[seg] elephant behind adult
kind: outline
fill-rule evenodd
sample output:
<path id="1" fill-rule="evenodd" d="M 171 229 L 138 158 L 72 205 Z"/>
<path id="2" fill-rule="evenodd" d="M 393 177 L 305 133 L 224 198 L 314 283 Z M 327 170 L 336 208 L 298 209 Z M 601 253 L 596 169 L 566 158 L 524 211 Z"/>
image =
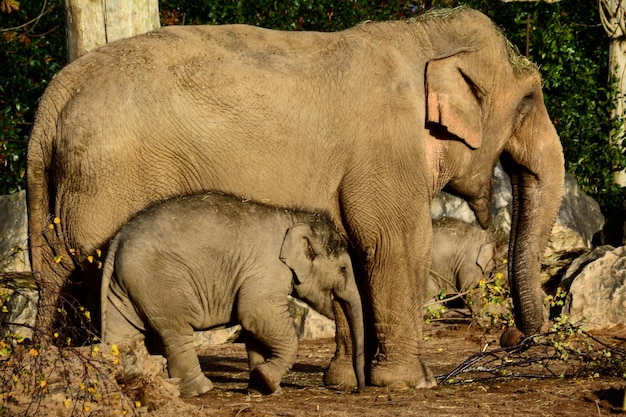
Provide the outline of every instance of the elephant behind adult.
<path id="1" fill-rule="evenodd" d="M 49 326 L 59 289 L 74 272 L 97 290 L 100 273 L 89 261 L 131 216 L 153 203 L 172 196 L 218 190 L 278 206 L 327 211 L 346 234 L 364 265 L 378 347 L 369 380 L 375 385 L 433 386 L 436 380 L 419 359 L 422 299 L 431 256 L 430 200 L 442 188 L 467 199 L 483 228 L 489 223 L 492 172 L 499 157 L 512 180 L 514 199 L 509 264 L 518 325 L 525 334 L 533 334 L 542 324 L 539 263 L 561 199 L 564 170 L 561 144 L 544 106 L 539 71 L 514 50 L 486 16 L 469 8 L 436 11 L 407 21 L 369 23 L 336 33 L 282 32 L 241 25 L 169 27 L 101 47 L 71 63 L 53 79 L 42 97 L 28 149 L 28 202 L 33 267 L 39 274 L 43 297 L 39 324 Z M 339 353 L 330 372 L 340 381 L 352 363 Z M 345 325 L 339 319 L 338 341 Z"/>

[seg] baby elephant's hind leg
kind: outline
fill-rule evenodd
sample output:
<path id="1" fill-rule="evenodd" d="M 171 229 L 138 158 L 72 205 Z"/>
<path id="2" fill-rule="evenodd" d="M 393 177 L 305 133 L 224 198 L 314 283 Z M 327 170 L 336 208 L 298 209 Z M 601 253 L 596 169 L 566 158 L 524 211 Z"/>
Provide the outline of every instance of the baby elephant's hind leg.
<path id="1" fill-rule="evenodd" d="M 203 374 L 193 343 L 193 329 L 189 324 L 183 325 L 179 323 L 165 322 L 167 323 L 153 323 L 152 326 L 162 339 L 168 364 L 168 371 L 171 378 L 180 378 L 179 388 L 182 396 L 188 397 L 202 395 L 213 388 L 212 382 Z"/>

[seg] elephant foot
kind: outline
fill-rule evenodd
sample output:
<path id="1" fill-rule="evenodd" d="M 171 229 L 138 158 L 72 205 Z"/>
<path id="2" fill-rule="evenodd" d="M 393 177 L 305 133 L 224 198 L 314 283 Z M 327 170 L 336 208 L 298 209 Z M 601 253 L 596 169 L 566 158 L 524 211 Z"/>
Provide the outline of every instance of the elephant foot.
<path id="1" fill-rule="evenodd" d="M 250 395 L 279 395 L 282 391 L 280 386 L 281 376 L 283 375 L 276 375 L 276 372 L 271 372 L 266 363 L 257 367 L 250 372 L 250 378 L 247 390 Z"/>
<path id="2" fill-rule="evenodd" d="M 502 334 L 500 338 L 500 346 L 504 348 L 516 346 L 520 344 L 525 338 L 525 335 L 518 329 L 514 327 L 508 327 Z"/>
<path id="3" fill-rule="evenodd" d="M 187 397 L 200 396 L 213 389 L 213 385 L 211 381 L 202 374 L 199 375 L 187 381 L 181 382 L 179 386 L 181 397 Z"/>
<path id="4" fill-rule="evenodd" d="M 333 359 L 324 374 L 324 385 L 329 386 L 343 390 L 353 390 L 357 385 L 357 380 L 352 362 L 350 358 L 344 359 Z"/>
<path id="5" fill-rule="evenodd" d="M 391 388 L 400 390 L 410 388 L 431 388 L 436 386 L 437 382 L 431 370 L 419 359 L 415 357 L 415 361 L 411 362 L 404 361 L 399 363 L 378 359 L 373 363 L 370 376 L 372 385 Z"/>

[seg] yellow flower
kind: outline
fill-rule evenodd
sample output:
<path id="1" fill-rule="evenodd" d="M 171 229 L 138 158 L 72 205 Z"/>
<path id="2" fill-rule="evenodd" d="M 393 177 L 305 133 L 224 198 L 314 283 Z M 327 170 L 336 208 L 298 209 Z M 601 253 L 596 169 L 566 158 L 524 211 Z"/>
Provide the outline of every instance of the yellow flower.
<path id="1" fill-rule="evenodd" d="M 44 379 L 45 380 L 41 380 L 39 384 L 42 388 L 46 386 L 47 384 L 46 380 Z"/>
<path id="2" fill-rule="evenodd" d="M 117 345 L 116 344 L 112 344 L 114 345 L 111 345 L 111 354 L 115 356 L 118 356 L 119 354 L 119 349 Z"/>
<path id="3" fill-rule="evenodd" d="M 55 217 L 53 221 L 55 225 L 56 224 L 60 224 L 61 223 L 61 219 L 59 217 Z"/>
<path id="4" fill-rule="evenodd" d="M 93 255 L 92 257 L 91 255 L 87 257 L 87 261 L 90 263 L 93 263 L 94 257 L 93 259 Z"/>
<path id="5" fill-rule="evenodd" d="M 29 354 L 30 352 L 30 355 L 34 357 L 39 355 L 39 353 L 37 349 L 33 348 L 31 348 Z"/>
<path id="6" fill-rule="evenodd" d="M 100 249 L 96 249 L 96 253 L 97 257 L 100 257 L 101 255 L 101 251 Z"/>
<path id="7" fill-rule="evenodd" d="M 63 405 L 67 408 L 69 408 L 71 401 L 69 398 L 63 401 Z"/>
<path id="8" fill-rule="evenodd" d="M 58 255 L 54 257 L 54 262 L 58 264 L 59 263 L 60 263 L 63 257 L 63 255 Z"/>
<path id="9" fill-rule="evenodd" d="M 137 408 L 141 407 L 141 402 L 139 401 L 135 401 L 135 405 Z"/>

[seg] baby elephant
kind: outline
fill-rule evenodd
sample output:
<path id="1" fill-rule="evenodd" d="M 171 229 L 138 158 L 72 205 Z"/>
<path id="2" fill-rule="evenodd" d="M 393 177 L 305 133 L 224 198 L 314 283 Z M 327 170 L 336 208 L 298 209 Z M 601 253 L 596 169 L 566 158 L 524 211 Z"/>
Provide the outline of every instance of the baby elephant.
<path id="1" fill-rule="evenodd" d="M 288 306 L 288 295 L 293 293 L 323 315 L 333 319 L 332 299 L 338 300 L 349 320 L 355 347 L 355 368 L 359 389 L 364 386 L 364 327 L 361 302 L 345 241 L 324 215 L 272 207 L 217 193 L 172 199 L 148 209 L 127 223 L 112 241 L 103 269 L 102 296 L 103 341 L 113 343 L 144 336 L 145 331 L 155 331 L 163 344 L 171 378 L 180 378 L 181 396 L 201 395 L 212 388 L 212 382 L 202 373 L 193 343 L 193 332 L 238 322 L 243 326 L 250 369 L 248 392 L 266 394 L 280 392 L 280 380 L 296 361 L 298 340 Z"/>

